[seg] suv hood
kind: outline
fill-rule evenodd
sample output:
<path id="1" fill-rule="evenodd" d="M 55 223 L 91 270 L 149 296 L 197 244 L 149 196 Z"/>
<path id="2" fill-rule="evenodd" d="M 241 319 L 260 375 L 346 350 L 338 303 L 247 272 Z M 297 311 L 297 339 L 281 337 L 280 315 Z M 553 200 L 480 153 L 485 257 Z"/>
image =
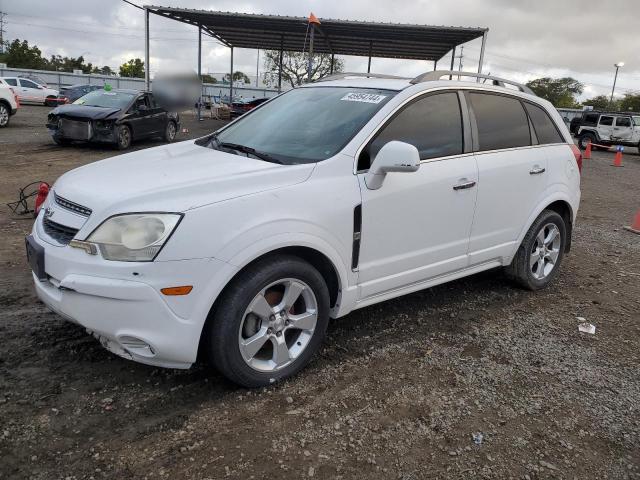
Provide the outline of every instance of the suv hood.
<path id="1" fill-rule="evenodd" d="M 275 189 L 305 181 L 311 174 L 315 164 L 294 165 L 282 165 L 202 147 L 191 140 L 175 144 L 142 150 L 89 164 L 66 173 L 55 183 L 54 190 L 59 196 L 93 210 L 92 220 L 97 221 L 117 213 L 152 211 L 182 212 L 202 206 L 254 193 Z"/>

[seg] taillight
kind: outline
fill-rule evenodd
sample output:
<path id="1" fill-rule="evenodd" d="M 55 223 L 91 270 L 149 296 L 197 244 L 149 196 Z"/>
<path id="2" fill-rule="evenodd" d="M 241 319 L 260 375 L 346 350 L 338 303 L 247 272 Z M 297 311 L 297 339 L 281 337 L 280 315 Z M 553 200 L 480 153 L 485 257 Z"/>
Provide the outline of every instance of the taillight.
<path id="1" fill-rule="evenodd" d="M 581 173 L 582 167 L 582 154 L 580 150 L 575 144 L 571 144 L 570 146 L 574 155 L 580 174 Z"/>

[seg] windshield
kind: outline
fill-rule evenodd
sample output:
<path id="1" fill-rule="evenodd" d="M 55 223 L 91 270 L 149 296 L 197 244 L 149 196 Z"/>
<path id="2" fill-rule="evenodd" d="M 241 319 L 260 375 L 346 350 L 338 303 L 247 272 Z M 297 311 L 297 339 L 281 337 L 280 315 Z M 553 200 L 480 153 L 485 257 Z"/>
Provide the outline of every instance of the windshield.
<path id="1" fill-rule="evenodd" d="M 80 105 L 101 107 L 110 108 L 117 108 L 121 109 L 126 107 L 134 98 L 134 94 L 119 92 L 109 92 L 101 90 L 95 90 L 85 95 L 73 102 L 73 104 Z"/>
<path id="2" fill-rule="evenodd" d="M 247 147 L 286 164 L 319 162 L 335 155 L 396 92 L 388 90 L 338 87 L 307 87 L 292 90 L 261 106 L 219 133 L 216 137 L 217 145 L 232 144 Z"/>
<path id="3" fill-rule="evenodd" d="M 633 116 L 633 122 L 635 126 L 640 126 L 640 116 Z"/>

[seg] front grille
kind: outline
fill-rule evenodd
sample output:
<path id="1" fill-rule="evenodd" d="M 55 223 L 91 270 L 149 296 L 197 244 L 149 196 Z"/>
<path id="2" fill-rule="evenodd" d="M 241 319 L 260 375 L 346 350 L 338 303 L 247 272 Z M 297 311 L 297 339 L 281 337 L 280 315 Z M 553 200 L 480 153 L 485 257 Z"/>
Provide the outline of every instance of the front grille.
<path id="1" fill-rule="evenodd" d="M 70 241 L 74 238 L 78 231 L 79 230 L 66 226 L 62 225 L 52 221 L 45 217 L 43 220 L 43 226 L 44 230 L 47 235 L 55 240 L 59 243 L 64 245 L 68 245 Z"/>
<path id="2" fill-rule="evenodd" d="M 91 125 L 89 121 L 80 121 L 63 118 L 60 122 L 60 129 L 64 138 L 75 140 L 88 140 L 92 137 L 91 130 Z"/>
<path id="3" fill-rule="evenodd" d="M 89 217 L 93 211 L 89 208 L 81 205 L 66 199 L 58 195 L 54 191 L 54 199 L 56 203 L 63 208 L 81 215 Z"/>

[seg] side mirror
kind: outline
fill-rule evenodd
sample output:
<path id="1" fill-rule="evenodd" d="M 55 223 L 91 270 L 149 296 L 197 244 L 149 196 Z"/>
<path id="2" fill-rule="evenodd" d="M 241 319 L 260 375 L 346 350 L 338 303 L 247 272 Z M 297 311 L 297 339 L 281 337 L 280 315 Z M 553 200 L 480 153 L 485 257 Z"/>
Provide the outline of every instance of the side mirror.
<path id="1" fill-rule="evenodd" d="M 394 172 L 414 172 L 418 170 L 420 165 L 420 160 L 419 153 L 416 147 L 410 144 L 399 141 L 390 141 L 381 148 L 375 158 L 369 170 L 365 176 L 365 183 L 368 189 L 373 190 L 379 189 L 382 185 L 387 173 Z"/>

